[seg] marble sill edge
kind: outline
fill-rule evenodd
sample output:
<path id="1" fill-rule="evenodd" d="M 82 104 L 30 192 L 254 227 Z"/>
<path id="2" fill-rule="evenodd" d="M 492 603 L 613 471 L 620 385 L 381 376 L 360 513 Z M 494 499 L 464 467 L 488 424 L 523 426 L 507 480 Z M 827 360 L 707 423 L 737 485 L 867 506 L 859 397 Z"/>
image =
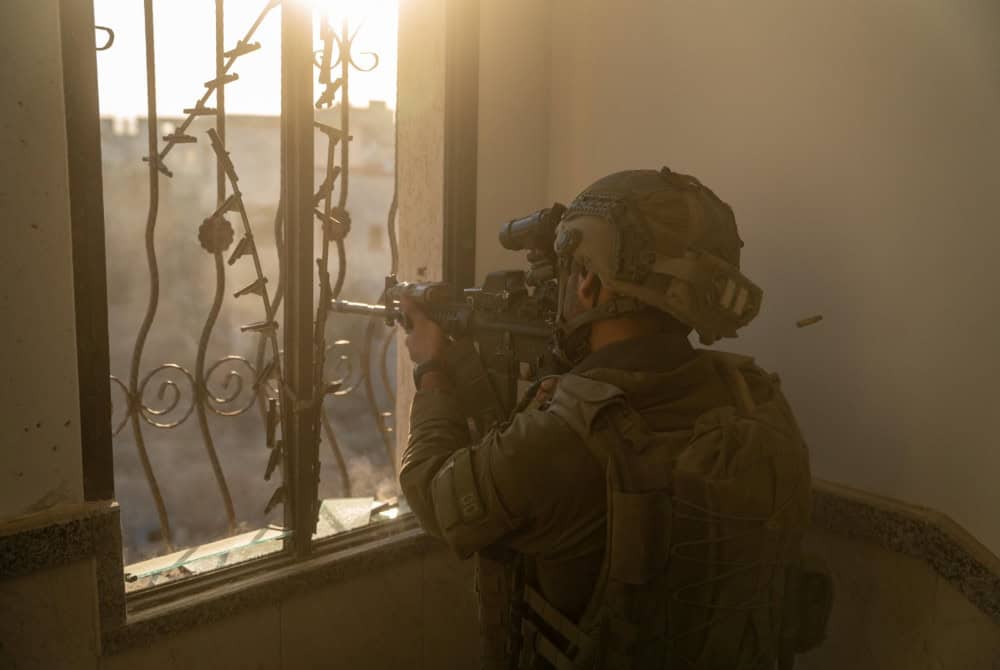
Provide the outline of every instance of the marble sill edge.
<path id="1" fill-rule="evenodd" d="M 105 500 L 88 502 L 58 504 L 43 511 L 29 514 L 0 522 L 0 542 L 13 535 L 26 534 L 40 531 L 48 527 L 63 524 L 83 523 L 96 516 L 109 513 L 118 509 L 118 502 Z"/>
<path id="2" fill-rule="evenodd" d="M 110 501 L 54 510 L 0 526 L 0 578 L 11 577 L 93 556 L 97 558 L 98 596 L 101 604 L 102 654 L 111 654 L 145 643 L 157 637 L 223 618 L 247 607 L 270 603 L 310 588 L 340 581 L 435 548 L 437 541 L 415 528 L 312 557 L 306 561 L 225 584 L 130 615 L 126 623 L 122 575 L 118 505 Z M 813 528 L 877 544 L 889 550 L 922 559 L 1000 626 L 1000 560 L 945 514 L 822 480 L 813 480 Z"/>
<path id="3" fill-rule="evenodd" d="M 923 560 L 938 574 L 958 590 L 972 603 L 1000 626 L 1000 559 L 951 518 L 936 510 L 909 504 L 845 486 L 814 478 L 812 527 L 838 535 L 874 543 L 888 550 Z"/>
<path id="4" fill-rule="evenodd" d="M 0 524 L 0 579 L 14 578 L 42 570 L 93 558 L 94 563 L 100 630 L 111 630 L 125 624 L 125 599 L 121 545 L 120 508 L 116 501 L 94 501 L 69 504 L 61 504 L 47 510 Z"/>

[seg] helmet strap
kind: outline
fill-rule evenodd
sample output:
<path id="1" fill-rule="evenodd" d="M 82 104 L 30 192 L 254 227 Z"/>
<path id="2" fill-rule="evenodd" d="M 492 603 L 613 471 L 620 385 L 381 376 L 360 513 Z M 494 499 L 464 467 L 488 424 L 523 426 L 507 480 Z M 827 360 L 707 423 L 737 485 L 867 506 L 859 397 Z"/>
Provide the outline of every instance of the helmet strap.
<path id="1" fill-rule="evenodd" d="M 568 334 L 573 332 L 584 326 L 588 326 L 597 321 L 624 317 L 633 315 L 638 312 L 648 311 L 650 306 L 630 296 L 616 296 L 609 301 L 587 310 L 560 324 L 560 329 Z"/>

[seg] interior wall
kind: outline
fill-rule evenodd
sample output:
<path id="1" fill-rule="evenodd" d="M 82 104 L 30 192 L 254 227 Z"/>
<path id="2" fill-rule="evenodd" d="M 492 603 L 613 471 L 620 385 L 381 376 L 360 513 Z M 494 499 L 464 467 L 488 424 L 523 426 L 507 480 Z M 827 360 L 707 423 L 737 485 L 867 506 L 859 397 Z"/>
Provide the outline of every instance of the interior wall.
<path id="1" fill-rule="evenodd" d="M 135 668 L 150 670 L 213 670 L 217 668 L 304 670 L 312 668 L 363 668 L 367 670 L 473 668 L 477 654 L 477 625 L 470 561 L 459 562 L 442 544 L 440 550 L 408 558 L 390 567 L 374 570 L 308 593 L 275 602 L 266 607 L 244 611 L 184 632 L 164 635 L 151 643 L 98 659 L 99 670 L 124 670 Z"/>
<path id="2" fill-rule="evenodd" d="M 441 281 L 443 269 L 443 182 L 444 166 L 445 0 L 430 0 L 426 2 L 401 2 L 399 12 L 397 106 L 397 146 L 398 216 L 399 278 L 410 281 Z M 405 346 L 397 346 L 396 430 L 397 458 L 402 452 L 409 430 L 409 410 L 415 390 L 412 380 L 412 366 Z"/>
<path id="3" fill-rule="evenodd" d="M 4 0 L 0 5 L 0 127 L 0 313 L 4 322 L 0 353 L 0 522 L 83 498 L 68 182 L 58 3 L 54 0 Z"/>
<path id="4" fill-rule="evenodd" d="M 880 670 L 886 668 L 912 668 L 970 670 L 995 670 L 1000 654 L 1000 624 L 970 603 L 968 598 L 921 560 L 890 551 L 871 543 L 813 529 L 806 537 L 804 550 L 823 557 L 831 569 L 834 586 L 834 600 L 824 643 L 816 649 L 796 657 L 795 670 Z"/>
<path id="5" fill-rule="evenodd" d="M 128 629 L 117 633 L 118 644 L 101 647 L 91 558 L 10 579 L 0 578 L 0 611 L 17 615 L 0 617 L 0 667 L 12 670 L 122 670 L 141 667 L 145 670 L 212 670 L 219 668 L 306 670 L 312 668 L 340 667 L 373 670 L 402 668 L 433 669 L 474 667 L 478 653 L 478 622 L 472 582 L 472 561 L 459 561 L 443 544 L 420 551 L 392 563 L 337 577 L 335 568 L 326 570 L 335 577 L 330 583 L 276 599 L 264 606 L 238 609 L 221 616 L 201 616 L 198 626 L 172 630 L 169 615 L 161 611 L 165 624 L 162 632 L 151 637 L 137 634 L 131 643 Z M 286 576 L 286 580 L 308 580 L 307 574 Z M 199 608 L 199 598 L 193 598 L 187 605 Z"/>
<path id="6" fill-rule="evenodd" d="M 6 614 L 0 618 L 0 668 L 7 670 L 96 670 L 100 649 L 96 591 L 94 579 L 94 558 L 88 558 L 12 579 L 0 578 L 0 611 Z"/>
<path id="7" fill-rule="evenodd" d="M 489 270 L 519 268 L 526 266 L 524 253 L 504 250 L 498 243 L 498 230 L 503 223 L 549 205 L 547 187 L 549 128 L 550 41 L 551 3 L 534 0 L 482 0 L 480 12 L 479 103 L 477 159 L 478 190 L 477 194 L 476 279 L 480 283 Z"/>
<path id="8" fill-rule="evenodd" d="M 1000 462 L 989 420 L 997 400 L 995 382 L 1000 366 L 994 347 L 1000 333 L 1000 302 L 993 296 L 992 253 L 999 248 L 1000 175 L 1000 5 L 990 0 L 771 1 L 766 3 L 554 0 L 549 25 L 535 25 L 540 9 L 510 9 L 488 0 L 483 15 L 521 11 L 507 22 L 526 31 L 484 29 L 482 98 L 531 99 L 542 72 L 549 70 L 548 130 L 522 142 L 520 127 L 547 110 L 532 101 L 523 112 L 504 115 L 505 123 L 481 123 L 480 155 L 498 158 L 490 167 L 511 182 L 510 192 L 536 185 L 535 162 L 547 160 L 546 195 L 523 191 L 532 207 L 569 199 L 594 179 L 619 169 L 667 167 L 696 175 L 733 206 L 744 242 L 743 269 L 765 292 L 762 314 L 739 337 L 716 346 L 755 355 L 762 365 L 779 373 L 811 447 L 815 475 L 941 510 L 955 518 L 995 552 L 1000 551 L 1000 489 L 993 484 Z M 518 67 L 502 68 L 509 55 L 536 48 L 540 36 L 549 41 L 550 55 L 522 68 L 532 73 L 526 90 L 516 84 Z M 479 275 L 510 263 L 481 244 Z M 501 179 L 483 177 L 479 195 L 503 192 Z M 495 219 L 517 215 L 480 217 L 483 238 L 494 234 Z M 820 313 L 824 320 L 800 330 L 795 321 Z"/>

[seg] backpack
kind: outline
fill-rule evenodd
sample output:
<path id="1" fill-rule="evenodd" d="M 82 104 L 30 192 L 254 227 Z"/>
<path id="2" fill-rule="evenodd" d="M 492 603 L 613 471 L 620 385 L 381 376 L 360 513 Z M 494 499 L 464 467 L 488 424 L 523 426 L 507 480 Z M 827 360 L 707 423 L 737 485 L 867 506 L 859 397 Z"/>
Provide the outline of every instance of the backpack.
<path id="1" fill-rule="evenodd" d="M 751 358 L 720 352 L 707 352 L 730 390 L 734 402 L 703 412 L 691 430 L 655 433 L 628 403 L 621 388 L 580 375 L 563 375 L 548 410 L 561 417 L 581 438 L 606 471 L 607 537 L 602 568 L 586 611 L 579 622 L 569 620 L 528 583 L 518 585 L 516 665 L 522 668 L 536 668 L 539 656 L 555 669 L 627 670 L 653 668 L 743 669 L 775 667 L 790 670 L 794 656 L 821 643 L 832 603 L 832 580 L 822 565 L 801 558 L 800 545 L 809 520 L 811 484 L 807 449 L 776 378 L 754 365 Z M 756 401 L 747 380 L 758 390 Z"/>

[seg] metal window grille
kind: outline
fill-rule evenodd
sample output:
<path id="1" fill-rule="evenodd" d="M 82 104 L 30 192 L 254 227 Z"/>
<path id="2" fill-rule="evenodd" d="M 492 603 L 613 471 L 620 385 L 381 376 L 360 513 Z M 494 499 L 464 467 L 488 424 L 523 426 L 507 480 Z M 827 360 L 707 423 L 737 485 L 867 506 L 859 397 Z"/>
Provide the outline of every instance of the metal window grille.
<path id="1" fill-rule="evenodd" d="M 260 485 L 272 487 L 263 513 L 283 505 L 287 548 L 300 555 L 307 553 L 319 513 L 319 448 L 324 441 L 338 473 L 340 494 L 349 498 L 355 492 L 346 457 L 334 426 L 336 403 L 347 397 L 361 397 L 376 426 L 385 465 L 395 477 L 395 459 L 391 409 L 396 404 L 388 362 L 394 335 L 377 321 L 366 323 L 359 347 L 342 338 L 328 342 L 329 306 L 345 286 L 348 267 L 347 238 L 351 231 L 351 78 L 377 68 L 380 59 L 375 53 L 355 53 L 354 43 L 362 26 L 332 25 L 324 14 L 318 27 L 322 49 L 312 51 L 312 11 L 302 3 L 287 0 L 281 9 L 282 33 L 281 193 L 273 223 L 276 272 L 268 275 L 261 221 L 252 218 L 240 181 L 240 165 L 227 148 L 226 88 L 238 82 L 237 63 L 261 49 L 254 35 L 275 14 L 282 0 L 267 0 L 240 40 L 228 50 L 224 42 L 225 0 L 215 0 L 215 77 L 203 83 L 200 96 L 166 135 L 157 115 L 156 51 L 153 0 L 144 0 L 147 92 L 146 163 L 149 190 L 144 233 L 148 291 L 144 315 L 135 334 L 127 377 L 110 377 L 120 401 L 112 423 L 114 436 L 130 433 L 158 519 L 163 551 L 172 551 L 178 545 L 159 471 L 150 455 L 163 433 L 195 421 L 217 498 L 199 490 L 200 504 L 217 505 L 231 535 L 239 531 L 239 517 L 224 463 L 218 454 L 219 431 L 237 418 L 257 414 L 257 444 L 270 454 Z M 193 365 L 149 360 L 148 343 L 157 328 L 171 329 L 170 315 L 162 314 L 163 258 L 158 254 L 157 229 L 163 184 L 186 166 L 171 168 L 167 159 L 180 146 L 202 142 L 211 146 L 215 161 L 215 205 L 189 219 L 200 223 L 183 232 L 196 236 L 214 276 L 213 299 L 198 333 Z M 258 317 L 240 327 L 244 337 L 254 339 L 255 355 L 208 355 L 227 300 L 253 305 Z M 399 263 L 395 232 L 396 192 L 395 169 L 386 225 L 391 275 Z M 313 149 L 318 137 L 326 153 L 321 178 L 315 180 Z M 252 268 L 251 281 L 230 287 L 228 274 L 240 266 Z M 338 125 L 317 120 L 314 111 L 339 109 Z M 202 136 L 188 132 L 210 121 Z M 271 480 L 280 469 L 284 481 L 278 485 Z M 102 48 L 113 47 L 112 36 Z"/>

